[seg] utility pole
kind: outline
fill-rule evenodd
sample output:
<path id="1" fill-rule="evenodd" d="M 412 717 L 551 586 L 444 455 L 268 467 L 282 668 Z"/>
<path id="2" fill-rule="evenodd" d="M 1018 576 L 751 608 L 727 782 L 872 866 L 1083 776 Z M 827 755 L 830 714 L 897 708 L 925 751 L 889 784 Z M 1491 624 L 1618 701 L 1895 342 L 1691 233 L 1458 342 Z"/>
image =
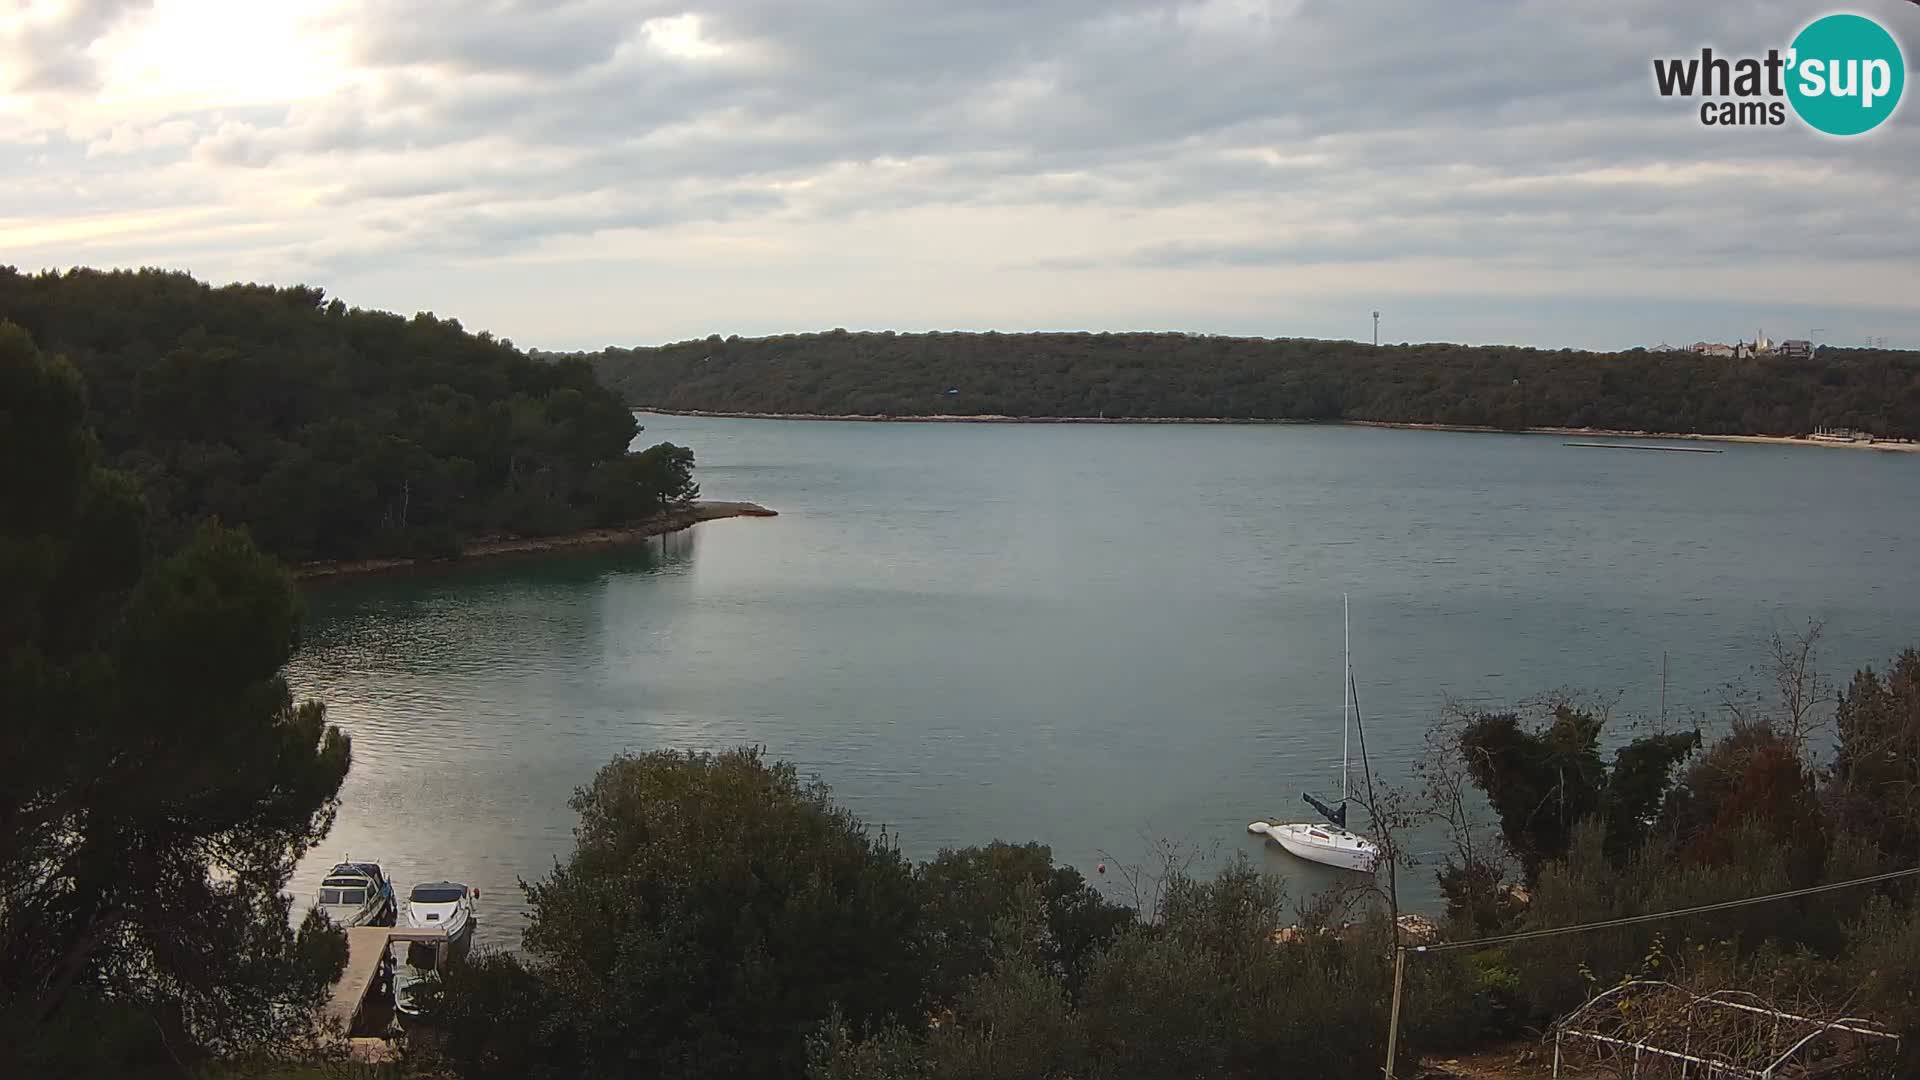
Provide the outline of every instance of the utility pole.
<path id="1" fill-rule="evenodd" d="M 1379 321 L 1381 313 L 1377 310 L 1372 311 L 1373 329 L 1373 346 L 1377 348 L 1379 339 L 1378 338 Z"/>
<path id="2" fill-rule="evenodd" d="M 1393 984 L 1390 1011 L 1390 1022 L 1384 1074 L 1386 1080 L 1395 1080 L 1398 1035 L 1407 947 L 1399 942 L 1399 929 L 1397 921 L 1393 929 L 1394 941 L 1394 955 Z"/>

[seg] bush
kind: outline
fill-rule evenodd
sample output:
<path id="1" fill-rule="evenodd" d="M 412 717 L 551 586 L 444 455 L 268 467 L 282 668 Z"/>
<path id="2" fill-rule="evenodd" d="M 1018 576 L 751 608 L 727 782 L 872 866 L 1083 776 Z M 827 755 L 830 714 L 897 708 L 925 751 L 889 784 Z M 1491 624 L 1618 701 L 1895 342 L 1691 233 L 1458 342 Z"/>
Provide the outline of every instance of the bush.
<path id="1" fill-rule="evenodd" d="M 1848 929 L 1848 968 L 1864 1010 L 1902 1035 L 1902 1076 L 1920 1075 L 1920 912 L 1881 896 Z"/>
<path id="2" fill-rule="evenodd" d="M 1036 843 L 1015 845 L 997 841 L 986 846 L 944 851 L 915 871 L 927 946 L 930 998 L 937 1004 L 950 1003 L 970 982 L 993 968 L 995 921 L 1015 915 L 1024 889 L 1033 889 L 1043 931 L 1032 961 L 1048 974 L 1063 981 L 1068 993 L 1077 993 L 1098 950 L 1135 921 L 1132 909 L 1109 903 L 1072 868 L 1054 866 L 1049 847 Z"/>
<path id="3" fill-rule="evenodd" d="M 465 963 L 452 965 L 441 980 L 430 980 L 419 996 L 421 1007 L 441 1036 L 436 1048 L 448 1067 L 469 1080 L 563 1080 L 581 1075 L 581 1053 L 570 1019 L 562 1010 L 561 1001 L 536 974 L 507 953 L 478 952 Z"/>
<path id="4" fill-rule="evenodd" d="M 516 1037 L 499 1044 L 503 1068 L 522 1067 L 511 1055 L 562 1045 L 587 1074 L 663 1077 L 791 1077 L 803 1069 L 807 1040 L 835 1010 L 858 1033 L 923 1016 L 917 909 L 909 866 L 885 835 L 874 836 L 815 783 L 801 783 L 791 765 L 766 765 L 756 750 L 715 755 L 662 752 L 616 758 L 572 802 L 580 816 L 574 853 L 542 881 L 525 886 L 533 913 L 524 939 L 530 955 L 525 970 L 545 999 L 531 1016 L 541 1026 L 538 1040 Z M 536 998 L 531 983 L 504 960 L 447 983 L 437 1013 L 478 1025 L 496 999 L 518 1004 Z M 507 1075 L 484 1061 L 468 1060 L 463 1076 Z"/>
<path id="5" fill-rule="evenodd" d="M 1118 932 L 1093 960 L 1077 1000 L 1044 961 L 1049 931 L 1040 893 L 1029 884 L 1017 891 L 1034 899 L 995 923 L 992 963 L 931 1026 L 894 1030 L 863 1041 L 831 1028 L 814 1041 L 815 1080 L 889 1080 L 900 1077 L 1122 1080 L 1179 1077 L 1375 1077 L 1384 1056 L 1392 973 L 1384 918 L 1341 931 L 1307 911 L 1305 932 L 1282 941 L 1275 931 L 1291 918 L 1282 888 L 1242 859 L 1206 882 L 1172 875 L 1152 921 Z M 1409 1062 L 1424 1048 L 1481 1028 L 1487 1015 L 1454 962 L 1436 957 L 1409 966 L 1402 1044 Z"/>

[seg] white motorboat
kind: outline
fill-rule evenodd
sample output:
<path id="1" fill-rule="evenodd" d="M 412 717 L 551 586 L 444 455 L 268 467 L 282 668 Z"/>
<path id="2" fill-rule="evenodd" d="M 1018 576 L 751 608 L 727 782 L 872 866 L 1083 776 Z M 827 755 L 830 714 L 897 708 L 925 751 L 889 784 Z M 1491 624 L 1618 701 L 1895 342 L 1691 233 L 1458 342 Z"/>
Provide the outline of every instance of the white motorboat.
<path id="1" fill-rule="evenodd" d="M 1351 730 L 1350 705 L 1352 701 L 1351 647 L 1350 622 L 1346 598 L 1343 594 L 1346 652 L 1342 704 L 1343 751 L 1340 801 L 1332 807 L 1303 792 L 1303 799 L 1317 809 L 1327 821 L 1272 824 L 1264 821 L 1251 822 L 1248 826 L 1249 833 L 1266 836 L 1295 856 L 1333 867 L 1371 873 L 1380 852 L 1376 842 L 1345 829 L 1350 775 L 1349 734 Z"/>
<path id="2" fill-rule="evenodd" d="M 394 1010 L 404 1018 L 418 1017 L 420 1007 L 414 992 L 424 981 L 444 971 L 449 962 L 464 955 L 469 949 L 476 919 L 475 906 L 480 891 L 460 882 L 439 881 L 416 884 L 408 894 L 403 925 L 409 931 L 437 931 L 436 936 L 394 940 L 390 946 Z"/>
<path id="3" fill-rule="evenodd" d="M 473 927 L 475 902 L 479 893 L 464 883 L 439 881 L 415 884 L 407 898 L 405 925 L 412 929 L 441 929 L 450 941 L 457 941 L 469 934 Z"/>
<path id="4" fill-rule="evenodd" d="M 396 915 L 394 893 L 391 883 L 377 863 L 348 861 L 334 865 L 323 879 L 318 895 L 317 906 L 336 926 L 351 927 L 393 925 Z"/>

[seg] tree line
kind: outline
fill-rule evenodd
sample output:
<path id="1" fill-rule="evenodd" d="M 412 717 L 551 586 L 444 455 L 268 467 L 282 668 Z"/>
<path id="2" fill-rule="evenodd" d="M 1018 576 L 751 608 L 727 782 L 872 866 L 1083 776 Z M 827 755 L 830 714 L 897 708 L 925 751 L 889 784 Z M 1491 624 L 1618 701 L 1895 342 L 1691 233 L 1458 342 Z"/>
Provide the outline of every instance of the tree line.
<path id="1" fill-rule="evenodd" d="M 203 523 L 180 545 L 164 542 L 136 477 L 108 467 L 89 427 L 83 381 L 70 363 L 43 355 L 20 328 L 0 323 L 0 660 L 0 1075 L 41 1077 L 179 1074 L 212 1060 L 311 1046 L 312 1016 L 347 959 L 343 936 L 282 892 L 299 856 L 326 834 L 352 747 L 316 702 L 295 702 L 280 672 L 297 644 L 301 603 L 285 568 L 238 531 Z"/>
<path id="2" fill-rule="evenodd" d="M 716 336 L 658 347 L 606 349 L 585 355 L 605 381 L 637 406 L 671 410 L 873 416 L 1002 415 L 1020 417 L 1277 419 L 1451 424 L 1502 428 L 1559 427 L 1711 434 L 1805 435 L 1821 427 L 1852 428 L 1894 438 L 1920 438 L 1920 351 L 1823 348 L 1811 359 L 1773 355 L 1738 360 L 1641 349 L 1613 353 L 1439 344 L 1370 345 L 1345 341 L 1241 338 L 1161 333 L 853 333 L 838 331 L 750 339 Z"/>
<path id="3" fill-rule="evenodd" d="M 103 463 L 139 481 L 158 537 L 181 543 L 207 518 L 245 527 L 263 549 L 287 561 L 456 554 L 468 539 L 495 534 L 543 535 L 634 521 L 695 496 L 691 452 L 668 444 L 630 454 L 639 427 L 617 394 L 600 385 L 584 361 L 540 362 L 486 333 L 469 333 L 457 321 L 352 308 L 314 288 L 235 285 L 215 289 L 185 274 L 155 270 L 26 274 L 0 266 L 0 321 L 20 326 L 41 350 L 68 360 L 85 381 L 86 421 L 98 442 Z"/>

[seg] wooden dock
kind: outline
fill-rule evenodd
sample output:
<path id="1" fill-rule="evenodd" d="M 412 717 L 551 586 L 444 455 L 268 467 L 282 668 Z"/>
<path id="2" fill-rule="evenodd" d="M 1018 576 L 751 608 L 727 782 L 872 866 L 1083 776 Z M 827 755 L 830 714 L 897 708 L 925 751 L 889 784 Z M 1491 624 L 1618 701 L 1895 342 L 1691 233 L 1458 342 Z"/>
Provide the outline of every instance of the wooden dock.
<path id="1" fill-rule="evenodd" d="M 342 976 L 333 986 L 322 1016 L 327 1025 L 346 1035 L 352 1035 L 371 990 L 378 982 L 391 943 L 398 941 L 444 942 L 447 936 L 443 930 L 369 926 L 346 929 L 349 951 L 348 961 Z"/>

